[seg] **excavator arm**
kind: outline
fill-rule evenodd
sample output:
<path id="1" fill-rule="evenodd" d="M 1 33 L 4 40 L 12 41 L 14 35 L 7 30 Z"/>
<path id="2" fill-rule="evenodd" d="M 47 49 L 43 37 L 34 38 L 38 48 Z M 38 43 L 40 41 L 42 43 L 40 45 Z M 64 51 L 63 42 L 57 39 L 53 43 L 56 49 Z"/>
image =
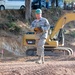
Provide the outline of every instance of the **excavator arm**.
<path id="1" fill-rule="evenodd" d="M 72 13 L 67 13 L 63 16 L 60 18 L 59 19 L 56 24 L 50 36 L 50 39 L 54 39 L 52 38 L 58 33 L 60 29 L 64 27 L 68 22 L 73 21 L 75 20 L 75 13 L 71 12 Z"/>

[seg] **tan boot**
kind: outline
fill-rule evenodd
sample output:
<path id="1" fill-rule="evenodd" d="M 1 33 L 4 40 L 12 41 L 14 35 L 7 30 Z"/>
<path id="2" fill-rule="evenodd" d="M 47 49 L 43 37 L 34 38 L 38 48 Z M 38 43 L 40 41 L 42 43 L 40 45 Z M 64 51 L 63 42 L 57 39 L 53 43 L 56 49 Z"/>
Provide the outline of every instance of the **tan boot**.
<path id="1" fill-rule="evenodd" d="M 38 60 L 35 62 L 39 64 L 44 64 L 44 57 L 39 56 Z"/>
<path id="2" fill-rule="evenodd" d="M 44 64 L 44 55 L 42 58 L 42 64 Z"/>
<path id="3" fill-rule="evenodd" d="M 37 61 L 35 61 L 37 62 L 35 63 L 42 64 L 42 61 L 41 56 L 39 56 Z"/>

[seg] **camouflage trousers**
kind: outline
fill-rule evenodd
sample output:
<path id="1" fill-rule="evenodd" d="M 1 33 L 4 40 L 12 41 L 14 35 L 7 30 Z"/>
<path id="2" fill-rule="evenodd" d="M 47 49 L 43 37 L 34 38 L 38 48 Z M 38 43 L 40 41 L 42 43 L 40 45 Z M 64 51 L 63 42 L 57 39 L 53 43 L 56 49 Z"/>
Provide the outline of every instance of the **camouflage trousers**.
<path id="1" fill-rule="evenodd" d="M 44 45 L 46 41 L 46 39 L 38 39 L 40 40 L 36 40 L 37 53 L 38 56 L 44 57 Z"/>

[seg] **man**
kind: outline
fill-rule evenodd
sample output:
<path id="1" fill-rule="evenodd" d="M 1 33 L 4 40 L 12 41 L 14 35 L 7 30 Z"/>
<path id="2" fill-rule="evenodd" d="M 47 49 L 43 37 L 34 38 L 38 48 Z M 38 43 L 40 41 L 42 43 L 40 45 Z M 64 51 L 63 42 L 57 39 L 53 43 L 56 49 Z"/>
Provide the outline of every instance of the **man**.
<path id="1" fill-rule="evenodd" d="M 49 0 L 46 0 L 46 7 L 48 10 L 49 6 Z"/>
<path id="2" fill-rule="evenodd" d="M 42 10 L 40 9 L 36 9 L 35 13 L 36 19 L 32 22 L 31 27 L 33 31 L 34 29 L 36 40 L 37 45 L 36 43 L 37 50 L 37 54 L 39 58 L 38 59 L 37 63 L 41 64 L 44 63 L 44 45 L 46 41 L 46 39 L 48 35 L 48 31 L 50 27 L 50 25 L 47 19 L 42 17 Z"/>

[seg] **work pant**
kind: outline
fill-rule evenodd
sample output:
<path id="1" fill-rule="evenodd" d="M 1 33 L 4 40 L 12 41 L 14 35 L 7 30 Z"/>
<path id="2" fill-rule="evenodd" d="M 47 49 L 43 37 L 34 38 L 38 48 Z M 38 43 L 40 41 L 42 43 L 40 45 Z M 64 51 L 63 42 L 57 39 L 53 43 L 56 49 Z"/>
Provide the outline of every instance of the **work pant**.
<path id="1" fill-rule="evenodd" d="M 37 51 L 37 55 L 43 57 L 44 57 L 44 45 L 46 41 L 46 39 L 38 39 L 40 40 L 36 40 Z"/>

